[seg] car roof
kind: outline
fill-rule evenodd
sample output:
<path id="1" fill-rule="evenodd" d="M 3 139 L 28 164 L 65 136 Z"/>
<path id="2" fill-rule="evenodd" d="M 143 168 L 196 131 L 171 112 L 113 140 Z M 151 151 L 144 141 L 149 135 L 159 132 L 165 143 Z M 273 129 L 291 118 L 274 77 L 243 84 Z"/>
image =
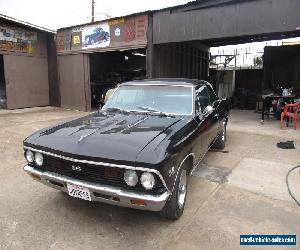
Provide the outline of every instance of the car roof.
<path id="1" fill-rule="evenodd" d="M 128 82 L 122 83 L 122 85 L 139 85 L 143 84 L 148 85 L 146 84 L 157 85 L 171 85 L 169 86 L 175 85 L 194 86 L 198 86 L 202 84 L 207 84 L 207 82 L 203 80 L 196 79 L 178 78 L 155 78 L 157 79 L 152 79 L 136 80 Z"/>

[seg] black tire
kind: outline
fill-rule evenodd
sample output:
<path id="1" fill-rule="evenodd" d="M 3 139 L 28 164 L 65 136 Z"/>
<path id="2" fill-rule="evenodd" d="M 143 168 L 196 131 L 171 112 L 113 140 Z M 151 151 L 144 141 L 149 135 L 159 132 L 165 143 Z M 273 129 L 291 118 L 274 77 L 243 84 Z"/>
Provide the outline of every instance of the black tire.
<path id="1" fill-rule="evenodd" d="M 172 220 L 176 220 L 180 218 L 183 213 L 186 201 L 187 191 L 187 182 L 188 172 L 187 165 L 185 162 L 181 167 L 179 171 L 176 179 L 174 188 L 172 193 L 164 207 L 160 212 L 160 215 L 165 218 Z M 186 178 L 185 189 L 185 195 L 183 200 L 183 204 L 179 205 L 179 189 L 181 177 L 181 176 L 185 174 Z"/>
<path id="2" fill-rule="evenodd" d="M 227 135 L 226 132 L 226 122 L 223 126 L 221 133 L 220 133 L 214 143 L 211 148 L 216 149 L 217 149 L 221 150 L 225 148 Z"/>

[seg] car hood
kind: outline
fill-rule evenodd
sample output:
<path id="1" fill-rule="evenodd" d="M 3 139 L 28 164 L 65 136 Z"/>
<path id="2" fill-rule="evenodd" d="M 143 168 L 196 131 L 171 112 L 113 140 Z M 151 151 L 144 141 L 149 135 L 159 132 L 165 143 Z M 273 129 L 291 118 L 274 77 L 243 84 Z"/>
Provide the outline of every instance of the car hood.
<path id="1" fill-rule="evenodd" d="M 179 117 L 167 117 L 156 115 L 135 113 L 127 114 L 129 113 L 101 111 L 92 114 L 88 116 L 45 129 L 36 133 L 24 140 L 24 145 L 41 148 L 57 152 L 65 153 L 71 155 L 96 158 L 99 160 L 106 160 L 135 162 L 138 156 L 152 141 L 157 140 L 161 141 L 172 132 L 171 127 L 182 119 Z"/>

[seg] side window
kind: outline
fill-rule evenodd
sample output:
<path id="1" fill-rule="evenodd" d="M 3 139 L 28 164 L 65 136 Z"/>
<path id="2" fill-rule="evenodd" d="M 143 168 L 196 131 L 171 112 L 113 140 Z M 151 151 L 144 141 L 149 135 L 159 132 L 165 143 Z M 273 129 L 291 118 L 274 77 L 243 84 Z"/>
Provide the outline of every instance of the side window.
<path id="1" fill-rule="evenodd" d="M 196 88 L 196 99 L 195 108 L 196 113 L 201 112 L 208 106 L 210 101 L 209 94 L 207 88 L 207 86 L 203 85 L 199 86 L 201 87 Z"/>
<path id="2" fill-rule="evenodd" d="M 207 86 L 207 89 L 210 101 L 209 104 L 212 105 L 217 99 L 218 101 L 218 98 L 211 87 L 209 86 Z"/>

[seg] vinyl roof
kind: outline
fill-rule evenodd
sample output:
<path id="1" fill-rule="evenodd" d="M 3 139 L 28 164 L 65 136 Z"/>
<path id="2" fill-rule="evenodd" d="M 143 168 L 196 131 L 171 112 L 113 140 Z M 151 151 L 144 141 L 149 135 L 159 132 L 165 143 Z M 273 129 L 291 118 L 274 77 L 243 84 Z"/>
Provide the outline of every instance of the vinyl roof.
<path id="1" fill-rule="evenodd" d="M 161 84 L 168 85 L 178 85 L 195 86 L 205 82 L 206 81 L 195 79 L 177 78 L 158 78 L 156 79 L 150 79 L 138 80 L 122 83 L 122 85 L 134 85 L 143 84 L 148 85 L 146 84 L 157 85 L 163 85 Z"/>

